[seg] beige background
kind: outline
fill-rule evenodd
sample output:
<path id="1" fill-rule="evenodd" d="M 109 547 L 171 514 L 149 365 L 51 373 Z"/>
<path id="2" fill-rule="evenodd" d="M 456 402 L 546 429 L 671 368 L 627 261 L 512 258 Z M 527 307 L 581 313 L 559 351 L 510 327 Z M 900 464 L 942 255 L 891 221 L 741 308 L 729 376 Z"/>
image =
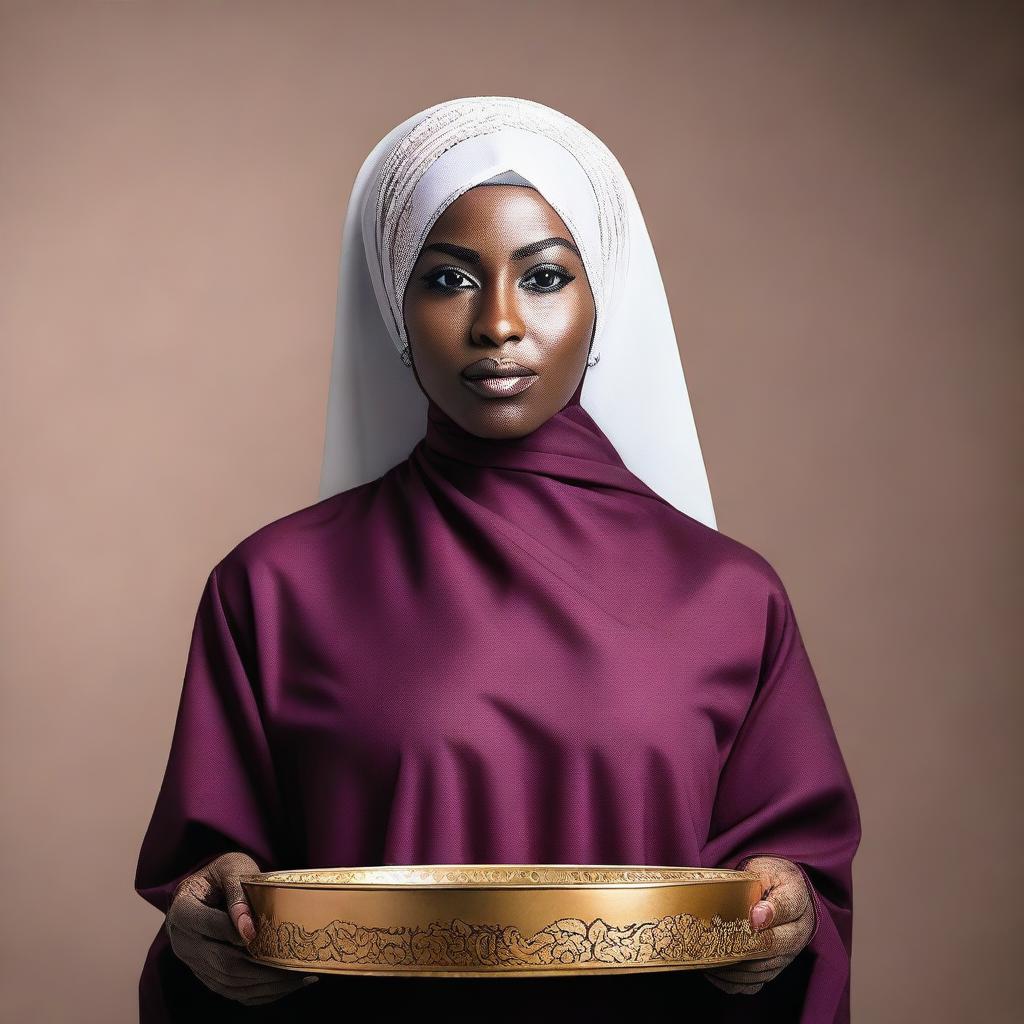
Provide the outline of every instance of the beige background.
<path id="1" fill-rule="evenodd" d="M 481 93 L 517 94 L 556 106 L 595 130 L 622 160 L 645 211 L 666 280 L 721 529 L 765 554 L 788 585 L 861 802 L 864 837 L 855 865 L 854 1020 L 869 1022 L 1018 1020 L 1020 799 L 1015 741 L 1021 703 L 1021 357 L 1022 7 L 979 3 L 766 3 L 424 2 L 406 3 L 35 3 L 0 7 L 0 288 L 2 456 L 3 881 L 2 1014 L 4 1019 L 117 1023 L 135 1019 L 137 974 L 161 919 L 132 889 L 136 857 L 164 769 L 194 613 L 208 569 L 247 533 L 317 499 L 342 215 L 356 168 L 377 139 L 404 117 L 442 98 Z"/>

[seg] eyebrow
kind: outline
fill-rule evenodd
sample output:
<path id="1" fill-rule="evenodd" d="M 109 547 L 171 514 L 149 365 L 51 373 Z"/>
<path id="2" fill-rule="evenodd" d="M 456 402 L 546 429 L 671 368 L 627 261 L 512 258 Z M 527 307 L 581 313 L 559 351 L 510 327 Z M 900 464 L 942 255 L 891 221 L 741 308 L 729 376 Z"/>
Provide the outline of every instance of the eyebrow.
<path id="1" fill-rule="evenodd" d="M 556 246 L 561 246 L 570 250 L 582 259 L 578 249 L 571 241 L 560 237 L 553 237 L 528 244 L 510 254 L 510 261 L 518 261 L 543 250 Z M 470 263 L 479 264 L 481 260 L 480 253 L 473 249 L 445 242 L 436 242 L 423 247 L 424 252 L 433 250 L 450 255 Z"/>

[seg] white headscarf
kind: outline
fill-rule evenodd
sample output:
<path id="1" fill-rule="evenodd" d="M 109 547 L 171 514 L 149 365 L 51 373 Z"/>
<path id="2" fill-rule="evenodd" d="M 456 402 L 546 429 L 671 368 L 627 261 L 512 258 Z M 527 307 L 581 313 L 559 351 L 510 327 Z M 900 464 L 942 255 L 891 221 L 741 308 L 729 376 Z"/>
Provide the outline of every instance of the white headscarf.
<path id="1" fill-rule="evenodd" d="M 535 187 L 564 221 L 580 251 L 595 300 L 596 321 L 590 361 L 579 401 L 613 444 L 626 466 L 653 490 L 689 516 L 717 529 L 714 511 L 662 279 L 644 219 L 626 174 L 606 146 L 578 122 L 540 103 L 509 97 L 471 97 L 442 102 L 413 115 L 386 135 L 364 161 L 353 187 L 344 224 L 333 356 L 320 494 L 322 499 L 378 477 L 406 457 L 425 433 L 427 400 L 410 369 L 397 357 L 407 342 L 402 314 L 404 291 L 423 242 L 439 215 L 467 189 L 489 181 L 525 182 Z"/>

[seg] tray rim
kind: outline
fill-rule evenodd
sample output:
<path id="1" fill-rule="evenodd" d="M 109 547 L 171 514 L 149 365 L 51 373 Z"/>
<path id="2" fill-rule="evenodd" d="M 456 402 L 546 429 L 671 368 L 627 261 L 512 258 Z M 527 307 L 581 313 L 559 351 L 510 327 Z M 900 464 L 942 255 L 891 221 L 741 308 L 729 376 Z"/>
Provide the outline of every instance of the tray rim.
<path id="1" fill-rule="evenodd" d="M 273 889 L 308 889 L 318 891 L 369 891 L 434 892 L 442 890 L 457 890 L 475 892 L 542 890 L 561 890 L 574 891 L 595 889 L 632 890 L 681 886 L 731 884 L 761 880 L 758 873 L 743 869 L 695 866 L 642 864 L 474 862 L 470 863 L 391 864 L 383 865 L 346 865 L 324 868 L 271 869 L 265 872 L 241 874 L 238 880 L 243 883 Z M 387 871 L 477 869 L 511 869 L 528 870 L 549 868 L 579 870 L 617 870 L 641 873 L 645 871 L 712 871 L 724 873 L 725 877 L 678 879 L 623 879 L 615 881 L 579 882 L 554 881 L 517 883 L 513 882 L 391 882 L 379 880 L 364 882 L 319 882 L 265 877 L 272 875 L 343 871 Z"/>

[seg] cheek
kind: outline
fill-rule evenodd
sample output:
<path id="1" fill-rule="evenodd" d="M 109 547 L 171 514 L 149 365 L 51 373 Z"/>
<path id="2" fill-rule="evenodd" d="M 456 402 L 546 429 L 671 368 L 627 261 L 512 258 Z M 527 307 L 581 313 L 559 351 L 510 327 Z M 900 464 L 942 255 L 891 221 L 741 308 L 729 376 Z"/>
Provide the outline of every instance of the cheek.
<path id="1" fill-rule="evenodd" d="M 562 299 L 552 296 L 550 300 L 524 303 L 524 319 L 530 332 L 536 337 L 552 341 L 563 340 L 578 340 L 582 343 L 588 339 L 594 322 L 594 307 L 590 301 L 579 296 L 566 297 Z"/>
<path id="2" fill-rule="evenodd" d="M 471 303 L 454 298 L 447 298 L 443 301 L 431 301 L 431 297 L 412 299 L 406 303 L 404 309 L 406 328 L 411 337 L 426 339 L 433 337 L 446 337 L 454 333 L 465 333 L 471 318 Z"/>

